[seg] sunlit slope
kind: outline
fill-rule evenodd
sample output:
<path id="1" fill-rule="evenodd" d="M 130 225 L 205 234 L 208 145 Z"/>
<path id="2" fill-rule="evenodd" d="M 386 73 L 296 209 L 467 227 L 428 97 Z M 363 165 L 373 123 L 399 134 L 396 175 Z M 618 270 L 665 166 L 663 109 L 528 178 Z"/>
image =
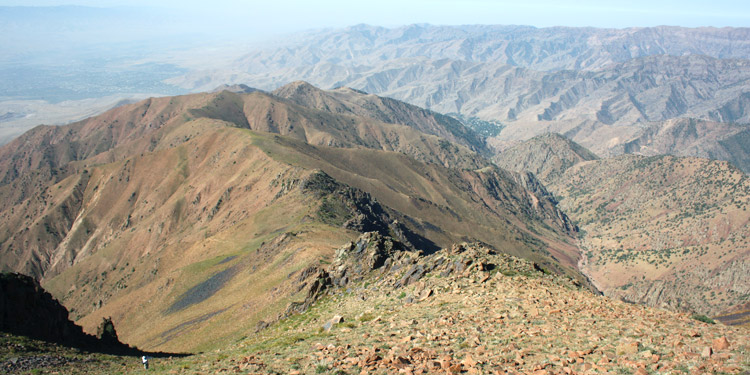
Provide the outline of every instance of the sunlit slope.
<path id="1" fill-rule="evenodd" d="M 710 315 L 728 314 L 733 307 L 747 302 L 750 292 L 747 275 L 750 240 L 750 214 L 747 209 L 750 202 L 750 182 L 745 174 L 727 162 L 697 158 L 665 156 L 623 156 L 605 159 L 587 159 L 578 157 L 580 147 L 570 142 L 550 142 L 560 136 L 539 136 L 499 155 L 508 159 L 502 164 L 540 173 L 544 182 L 560 201 L 560 206 L 581 228 L 579 243 L 584 254 L 581 267 L 606 294 L 650 305 L 697 311 Z"/>
<path id="2" fill-rule="evenodd" d="M 189 351 L 213 349 L 284 316 L 291 301 L 302 301 L 319 271 L 331 258 L 334 249 L 364 232 L 374 231 L 397 238 L 411 248 L 428 253 L 462 240 L 482 241 L 500 251 L 533 260 L 543 269 L 568 275 L 587 285 L 574 267 L 579 257 L 573 238 L 576 230 L 535 176 L 498 169 L 465 146 L 455 144 L 405 125 L 388 124 L 350 114 L 340 115 L 305 107 L 263 93 L 239 94 L 224 92 L 162 99 L 138 103 L 68 127 L 36 129 L 21 142 L 4 147 L 3 170 L 9 181 L 0 186 L 3 196 L 0 227 L 3 267 L 33 273 L 71 312 L 71 316 L 90 331 L 105 317 L 112 316 L 122 341 L 148 350 Z M 39 133 L 50 141 L 33 144 Z M 386 146 L 396 140 L 398 147 Z"/>
<path id="3" fill-rule="evenodd" d="M 91 165 L 120 161 L 146 153 L 173 148 L 217 127 L 236 127 L 278 133 L 314 144 L 353 148 L 368 148 L 402 152 L 422 161 L 446 166 L 472 169 L 485 166 L 489 162 L 468 148 L 419 131 L 407 125 L 388 124 L 365 117 L 334 114 L 297 105 L 278 97 L 262 93 L 238 94 L 226 92 L 151 99 L 118 108 L 96 117 L 64 127 L 37 127 L 0 149 L 0 189 L 4 198 L 0 203 L 0 219 L 10 224 L 0 229 L 0 252 L 7 251 L 15 255 L 3 258 L 2 264 L 6 268 L 44 277 L 52 265 L 50 249 L 56 247 L 68 233 L 72 220 L 79 209 L 80 187 L 72 180 L 62 181 L 85 170 Z M 65 188 L 49 189 L 50 184 L 63 183 Z M 88 179 L 88 174 L 81 174 L 78 178 Z M 46 229 L 38 231 L 39 224 Z"/>

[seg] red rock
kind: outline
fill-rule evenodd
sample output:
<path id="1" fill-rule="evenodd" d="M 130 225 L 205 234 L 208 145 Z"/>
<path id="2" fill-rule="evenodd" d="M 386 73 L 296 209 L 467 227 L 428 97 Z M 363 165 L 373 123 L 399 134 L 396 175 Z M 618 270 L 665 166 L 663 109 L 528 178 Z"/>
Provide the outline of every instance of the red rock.
<path id="1" fill-rule="evenodd" d="M 465 358 L 463 359 L 461 363 L 465 366 L 471 368 L 475 366 L 476 366 L 477 362 L 474 360 L 470 354 L 467 354 Z"/>
<path id="2" fill-rule="evenodd" d="M 458 364 L 454 364 L 449 367 L 448 370 L 450 373 L 457 374 L 461 372 L 463 368 L 461 367 L 463 367 L 460 363 Z"/>
<path id="3" fill-rule="evenodd" d="M 633 342 L 629 343 L 624 343 L 617 346 L 616 352 L 618 355 L 623 354 L 634 354 L 638 352 L 640 346 L 640 342 Z"/>
<path id="4" fill-rule="evenodd" d="M 712 349 L 715 351 L 723 350 L 727 349 L 731 346 L 730 345 L 726 337 L 722 337 L 720 338 L 714 339 L 712 343 Z"/>
<path id="5" fill-rule="evenodd" d="M 648 375 L 648 371 L 644 368 L 640 367 L 634 372 L 634 375 Z"/>
<path id="6" fill-rule="evenodd" d="M 710 358 L 713 353 L 712 348 L 710 347 L 705 347 L 701 354 L 702 357 L 705 358 Z"/>

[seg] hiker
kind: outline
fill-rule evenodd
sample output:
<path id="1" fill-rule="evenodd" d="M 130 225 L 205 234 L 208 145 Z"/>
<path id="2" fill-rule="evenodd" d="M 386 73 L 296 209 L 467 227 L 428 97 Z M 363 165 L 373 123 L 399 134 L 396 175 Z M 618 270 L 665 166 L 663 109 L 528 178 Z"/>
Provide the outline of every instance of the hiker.
<path id="1" fill-rule="evenodd" d="M 149 364 L 148 361 L 148 356 L 144 355 L 142 357 L 142 361 L 144 368 L 144 369 L 148 369 Z"/>

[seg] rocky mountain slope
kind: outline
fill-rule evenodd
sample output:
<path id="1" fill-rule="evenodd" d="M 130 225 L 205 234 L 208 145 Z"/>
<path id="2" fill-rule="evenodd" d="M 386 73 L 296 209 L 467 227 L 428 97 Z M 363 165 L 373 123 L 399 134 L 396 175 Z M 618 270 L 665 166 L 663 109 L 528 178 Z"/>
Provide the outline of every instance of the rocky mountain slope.
<path id="1" fill-rule="evenodd" d="M 348 114 L 370 118 L 386 123 L 407 125 L 424 133 L 435 135 L 452 142 L 466 146 L 477 152 L 485 155 L 489 153 L 484 139 L 470 128 L 453 118 L 419 108 L 400 101 L 365 93 L 346 87 L 341 87 L 327 92 L 302 81 L 291 83 L 273 91 L 274 95 L 290 100 L 299 105 L 338 114 Z"/>
<path id="2" fill-rule="evenodd" d="M 728 161 L 746 173 L 750 173 L 750 158 L 748 145 L 750 145 L 750 126 L 746 125 L 691 119 L 675 119 L 649 125 L 640 135 L 608 150 L 612 154 L 630 153 L 648 156 L 667 154 L 679 156 L 691 156 Z"/>
<path id="3" fill-rule="evenodd" d="M 456 245 L 427 256 L 403 251 L 389 251 L 368 235 L 340 249 L 330 269 L 352 271 L 359 277 L 339 286 L 332 286 L 308 312 L 291 317 L 218 353 L 205 354 L 189 360 L 163 363 L 164 370 L 182 365 L 196 371 L 247 371 L 261 373 L 426 373 L 484 373 L 507 372 L 549 374 L 599 372 L 633 373 L 705 371 L 711 373 L 741 373 L 749 369 L 745 355 L 747 334 L 744 330 L 699 322 L 685 315 L 616 301 L 581 290 L 566 279 L 544 273 L 532 263 L 500 254 L 477 244 Z M 352 265 L 365 263 L 377 254 L 385 258 L 381 265 L 357 268 Z"/>
<path id="4" fill-rule="evenodd" d="M 563 173 L 571 167 L 579 163 L 599 159 L 595 154 L 567 138 L 556 133 L 546 133 L 502 151 L 493 159 L 497 165 L 504 169 L 531 172 L 546 184 L 555 181 L 559 181 Z"/>
<path id="5" fill-rule="evenodd" d="M 568 278 L 548 273 L 532 262 L 499 253 L 480 244 L 462 243 L 428 254 L 407 250 L 399 241 L 373 233 L 366 233 L 337 249 L 329 265 L 323 265 L 308 278 L 313 281 L 303 289 L 308 292 L 291 303 L 290 307 L 305 305 L 305 309 L 215 350 L 179 358 L 153 358 L 149 372 L 180 374 L 240 372 L 261 374 L 364 373 L 536 373 L 541 374 L 605 372 L 635 374 L 696 372 L 741 374 L 750 370 L 747 354 L 748 332 L 743 329 L 698 321 L 686 315 L 617 301 L 583 290 Z M 137 361 L 129 357 L 81 360 L 73 352 L 56 355 L 74 363 L 63 366 L 92 374 L 104 374 L 115 370 L 136 372 Z M 16 351 L 16 363 L 26 361 L 26 353 Z"/>
<path id="6" fill-rule="evenodd" d="M 123 341 L 147 349 L 178 351 L 211 349 L 236 338 L 260 324 L 277 320 L 293 297 L 300 294 L 310 268 L 328 262 L 335 248 L 366 230 L 397 238 L 408 247 L 430 252 L 459 240 L 479 240 L 507 253 L 529 258 L 548 270 L 567 274 L 587 283 L 574 268 L 579 256 L 572 240 L 576 230 L 543 186 L 530 174 L 511 173 L 495 167 L 470 149 L 404 125 L 384 123 L 365 116 L 314 109 L 270 94 L 221 92 L 149 100 L 115 109 L 100 116 L 65 127 L 40 127 L 0 149 L 0 173 L 3 177 L 0 239 L 3 267 L 35 274 L 49 291 L 69 308 L 72 316 L 90 332 L 102 318 L 111 316 Z M 421 109 L 409 115 L 410 105 L 392 106 L 407 118 L 428 128 L 442 122 Z"/>
<path id="7" fill-rule="evenodd" d="M 682 117 L 691 117 L 723 122 L 750 122 L 744 109 L 744 94 L 748 89 L 747 81 L 750 65 L 746 60 L 720 60 L 702 56 L 652 56 L 617 64 L 595 71 L 540 72 L 493 62 L 475 62 L 440 60 L 434 61 L 421 58 L 390 60 L 379 65 L 364 67 L 353 73 L 348 69 L 321 69 L 317 67 L 305 67 L 279 75 L 275 73 L 262 80 L 247 78 L 253 84 L 262 86 L 301 77 L 324 87 L 348 86 L 368 92 L 391 97 L 444 113 L 456 112 L 466 116 L 501 122 L 505 127 L 496 137 L 499 142 L 523 139 L 548 131 L 563 133 L 601 155 L 610 147 L 620 144 L 622 140 L 640 133 L 639 123 L 662 121 Z"/>
<path id="8" fill-rule="evenodd" d="M 544 182 L 560 201 L 560 205 L 581 228 L 580 246 L 584 252 L 581 267 L 605 294 L 635 302 L 718 315 L 746 302 L 750 296 L 747 274 L 750 225 L 750 181 L 746 175 L 728 163 L 696 158 L 627 156 L 578 162 L 554 173 L 544 172 L 548 163 L 552 169 L 561 164 L 554 159 L 535 158 L 529 155 L 527 164 L 516 164 L 518 170 L 542 170 Z M 546 136 L 528 140 L 528 145 L 518 146 L 508 152 L 511 161 L 524 160 L 517 155 L 553 144 L 546 139 L 558 137 Z M 557 154 L 577 155 L 578 151 L 568 145 Z"/>

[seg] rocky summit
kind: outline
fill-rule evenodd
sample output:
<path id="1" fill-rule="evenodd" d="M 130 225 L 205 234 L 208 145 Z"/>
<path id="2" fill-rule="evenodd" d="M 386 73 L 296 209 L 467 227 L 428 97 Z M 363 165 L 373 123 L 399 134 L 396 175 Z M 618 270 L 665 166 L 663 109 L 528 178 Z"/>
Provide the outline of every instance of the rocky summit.
<path id="1" fill-rule="evenodd" d="M 569 277 L 553 274 L 534 262 L 504 254 L 480 243 L 456 244 L 429 254 L 414 250 L 395 239 L 371 231 L 340 247 L 330 264 L 306 271 L 301 275 L 303 298 L 288 304 L 287 313 L 279 322 L 259 324 L 254 332 L 214 350 L 183 357 L 151 357 L 149 372 L 161 374 L 490 374 L 747 374 L 750 369 L 750 332 L 742 328 L 720 325 L 696 316 L 614 300 L 591 291 Z M 140 358 L 88 354 L 5 336 L 0 340 L 9 350 L 1 357 L 3 368 L 50 373 L 54 372 L 99 374 L 139 372 Z M 34 346 L 54 355 L 43 357 L 29 352 Z"/>
<path id="2" fill-rule="evenodd" d="M 173 369 L 175 373 L 350 374 L 424 374 L 428 373 L 469 374 L 597 374 L 747 373 L 750 369 L 748 354 L 750 333 L 745 330 L 698 321 L 688 315 L 616 301 L 586 290 L 570 279 L 552 274 L 532 262 L 500 253 L 480 244 L 459 244 L 428 255 L 400 249 L 397 242 L 374 234 L 367 234 L 339 249 L 334 261 L 322 275 L 326 288 L 307 312 L 294 315 L 224 349 L 162 364 L 164 370 Z"/>

